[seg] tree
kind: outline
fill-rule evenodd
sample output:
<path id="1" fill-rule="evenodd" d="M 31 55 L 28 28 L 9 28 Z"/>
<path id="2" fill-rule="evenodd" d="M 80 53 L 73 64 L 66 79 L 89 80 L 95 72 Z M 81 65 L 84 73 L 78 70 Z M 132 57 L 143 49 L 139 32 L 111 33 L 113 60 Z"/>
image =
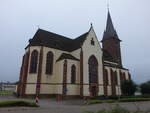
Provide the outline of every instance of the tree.
<path id="1" fill-rule="evenodd" d="M 131 80 L 124 80 L 121 84 L 121 90 L 123 94 L 123 95 L 127 96 L 131 96 L 134 95 L 134 94 L 137 89 L 137 85 Z"/>
<path id="2" fill-rule="evenodd" d="M 141 92 L 143 95 L 148 94 L 150 94 L 150 81 L 149 81 L 147 82 L 146 82 L 140 85 L 141 91 Z"/>

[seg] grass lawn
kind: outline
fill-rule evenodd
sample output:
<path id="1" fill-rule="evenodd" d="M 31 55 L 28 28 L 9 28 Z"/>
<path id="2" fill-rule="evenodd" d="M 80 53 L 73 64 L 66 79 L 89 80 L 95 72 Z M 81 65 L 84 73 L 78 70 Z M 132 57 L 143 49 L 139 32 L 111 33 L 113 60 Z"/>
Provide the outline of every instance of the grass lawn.
<path id="1" fill-rule="evenodd" d="M 0 101 L 0 108 L 3 107 L 17 107 L 15 106 L 19 107 L 17 106 L 30 107 L 40 107 L 34 102 L 32 102 L 20 100 L 11 100 L 9 101 Z"/>

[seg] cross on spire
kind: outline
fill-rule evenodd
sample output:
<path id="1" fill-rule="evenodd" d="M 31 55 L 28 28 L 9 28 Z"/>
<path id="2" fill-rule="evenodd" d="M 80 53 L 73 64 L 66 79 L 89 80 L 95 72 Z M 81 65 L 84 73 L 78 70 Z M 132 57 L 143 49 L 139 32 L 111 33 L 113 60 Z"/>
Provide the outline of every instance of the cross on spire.
<path id="1" fill-rule="evenodd" d="M 109 3 L 107 3 L 107 9 L 109 12 Z"/>
<path id="2" fill-rule="evenodd" d="M 107 9 L 109 12 L 109 0 L 107 0 Z"/>

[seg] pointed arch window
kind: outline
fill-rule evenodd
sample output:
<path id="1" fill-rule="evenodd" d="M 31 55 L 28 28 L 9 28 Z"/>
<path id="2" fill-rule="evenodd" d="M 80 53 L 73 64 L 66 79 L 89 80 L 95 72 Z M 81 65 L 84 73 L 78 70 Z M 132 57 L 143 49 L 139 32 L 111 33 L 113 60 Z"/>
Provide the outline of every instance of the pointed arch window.
<path id="1" fill-rule="evenodd" d="M 94 39 L 92 37 L 91 41 L 91 45 L 95 45 Z"/>
<path id="2" fill-rule="evenodd" d="M 131 75 L 128 71 L 128 79 L 131 80 Z"/>
<path id="3" fill-rule="evenodd" d="M 33 52 L 31 54 L 30 69 L 30 73 L 36 73 L 37 72 L 37 68 L 38 58 L 38 51 L 37 50 L 33 50 Z"/>
<path id="4" fill-rule="evenodd" d="M 126 80 L 126 76 L 124 71 L 122 77 L 123 75 L 123 81 Z"/>
<path id="5" fill-rule="evenodd" d="M 120 85 L 123 81 L 123 74 L 120 69 Z"/>
<path id="6" fill-rule="evenodd" d="M 74 84 L 75 84 L 76 80 L 76 66 L 74 65 L 72 65 L 71 70 L 71 83 Z"/>
<path id="7" fill-rule="evenodd" d="M 105 69 L 105 70 L 104 74 L 105 72 L 104 79 L 104 84 L 107 85 L 109 84 L 108 73 L 107 69 Z"/>
<path id="8" fill-rule="evenodd" d="M 89 69 L 89 83 L 98 83 L 98 62 L 95 56 L 93 55 L 89 58 L 88 62 L 89 66 L 88 65 Z"/>
<path id="9" fill-rule="evenodd" d="M 53 53 L 51 51 L 47 53 L 46 60 L 46 74 L 52 74 L 53 72 Z"/>
<path id="10" fill-rule="evenodd" d="M 118 78 L 116 70 L 114 73 L 114 77 L 115 85 L 118 85 Z"/>
<path id="11" fill-rule="evenodd" d="M 126 81 L 125 73 L 120 71 L 120 78 L 121 84 L 125 79 Z"/>

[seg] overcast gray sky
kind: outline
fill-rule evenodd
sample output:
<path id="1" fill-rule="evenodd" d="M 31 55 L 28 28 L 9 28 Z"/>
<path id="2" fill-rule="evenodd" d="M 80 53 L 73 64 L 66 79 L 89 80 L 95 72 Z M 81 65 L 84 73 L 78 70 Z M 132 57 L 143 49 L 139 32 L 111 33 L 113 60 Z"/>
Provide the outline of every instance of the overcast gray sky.
<path id="1" fill-rule="evenodd" d="M 69 37 L 74 38 L 89 30 L 90 24 L 92 22 L 96 33 L 99 40 L 101 40 L 106 23 L 107 9 L 107 0 L 0 0 L 0 81 L 17 81 L 19 78 L 19 74 L 23 53 L 24 55 L 24 49 L 27 44 L 29 39 L 32 38 L 38 28 L 38 26 L 43 29 L 63 35 Z M 110 0 L 109 3 L 111 16 L 115 27 L 120 38 L 123 42 L 121 43 L 122 49 L 122 55 L 124 67 L 129 68 L 132 75 L 133 80 L 139 83 L 145 81 L 150 80 L 150 39 L 150 0 Z"/>

